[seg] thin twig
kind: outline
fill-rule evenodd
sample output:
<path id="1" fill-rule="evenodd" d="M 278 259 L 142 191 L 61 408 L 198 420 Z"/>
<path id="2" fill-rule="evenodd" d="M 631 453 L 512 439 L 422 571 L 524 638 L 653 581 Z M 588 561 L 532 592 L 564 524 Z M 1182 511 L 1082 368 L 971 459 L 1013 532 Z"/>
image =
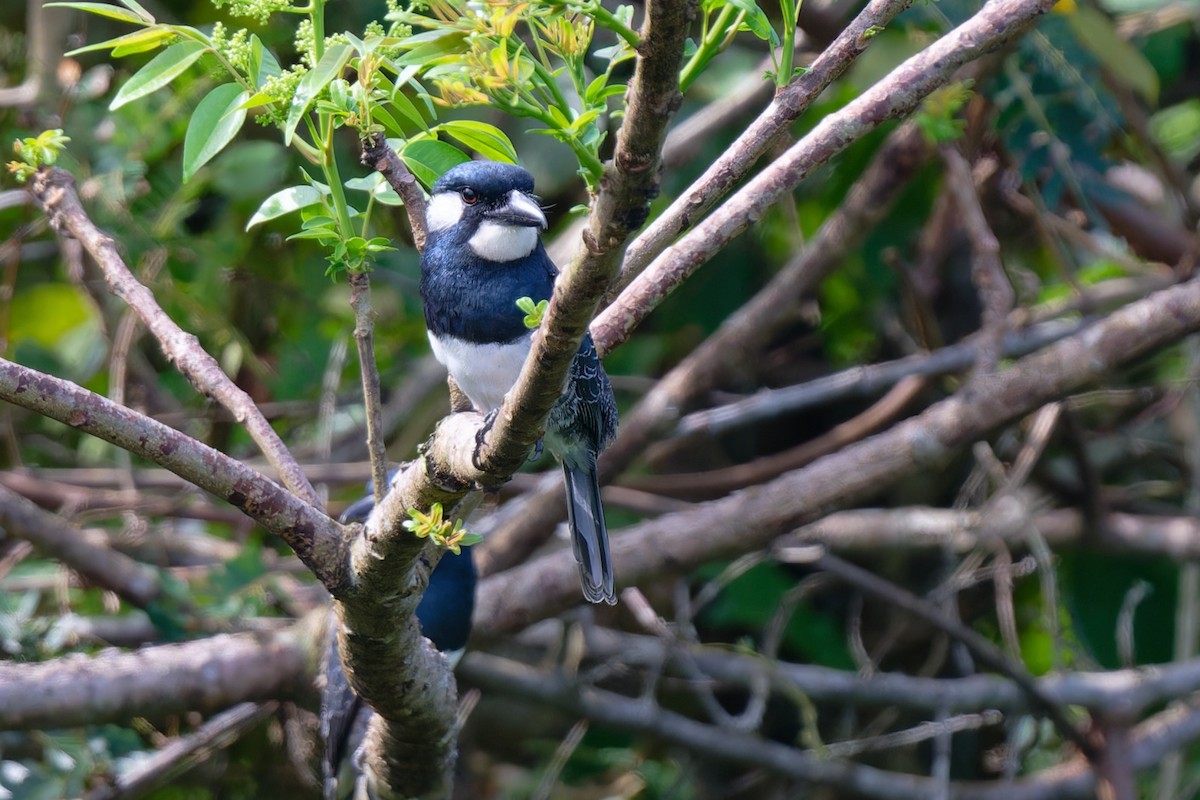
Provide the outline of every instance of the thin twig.
<path id="1" fill-rule="evenodd" d="M 45 554 L 52 556 L 98 585 L 109 589 L 139 608 L 145 608 L 164 598 L 163 586 L 154 572 L 130 557 L 88 540 L 83 534 L 60 517 L 38 507 L 30 501 L 6 488 L 0 487 L 0 527 L 10 536 L 28 541 Z"/>
<path id="2" fill-rule="evenodd" d="M 361 272 L 349 276 L 351 291 L 350 303 L 355 315 L 354 336 L 359 363 L 366 419 L 367 446 L 371 465 L 373 496 L 377 505 L 381 503 L 388 487 L 386 453 L 383 429 L 379 374 L 374 355 L 374 311 L 371 304 L 371 287 L 369 273 Z"/>
<path id="3" fill-rule="evenodd" d="M 995 369 L 999 361 L 1007 317 L 1013 306 L 1015 294 L 1001 263 L 999 242 L 989 225 L 983 211 L 970 166 L 958 148 L 946 146 L 941 149 L 942 159 L 947 168 L 947 180 L 950 191 L 955 199 L 960 222 L 965 229 L 972 248 L 972 264 L 971 273 L 983 310 L 976 373 L 987 373 Z"/>
<path id="4" fill-rule="evenodd" d="M 1067 717 L 1064 709 L 1044 692 L 1024 666 L 1002 652 L 981 635 L 956 620 L 950 619 L 936 606 L 894 584 L 828 553 L 821 556 L 812 563 L 814 567 L 827 571 L 893 608 L 897 608 L 915 616 L 966 646 L 979 661 L 1009 678 L 1033 699 L 1034 703 L 1053 723 L 1063 737 L 1072 742 L 1091 759 L 1097 754 L 1096 744 Z"/>
<path id="5" fill-rule="evenodd" d="M 401 197 L 410 223 L 415 248 L 419 251 L 423 251 L 427 233 L 425 196 L 415 177 L 387 142 L 385 134 L 378 132 L 362 140 L 361 163 L 381 173 L 391 187 Z"/>
<path id="6" fill-rule="evenodd" d="M 269 702 L 264 704 L 241 703 L 212 717 L 190 734 L 173 740 L 148 759 L 138 762 L 133 768 L 118 776 L 111 785 L 95 789 L 84 796 L 86 800 L 126 800 L 142 796 L 156 788 L 161 787 L 203 763 L 217 751 L 230 746 L 239 738 L 275 713 L 279 703 Z"/>

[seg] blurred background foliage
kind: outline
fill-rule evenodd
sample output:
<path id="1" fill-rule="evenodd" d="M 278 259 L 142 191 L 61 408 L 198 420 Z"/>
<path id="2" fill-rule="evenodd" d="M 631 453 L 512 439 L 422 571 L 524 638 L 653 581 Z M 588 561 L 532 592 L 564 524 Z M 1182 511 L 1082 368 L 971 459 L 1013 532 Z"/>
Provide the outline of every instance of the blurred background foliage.
<path id="1" fill-rule="evenodd" d="M 357 366 L 345 353 L 353 325 L 346 283 L 326 277 L 324 254 L 315 242 L 286 242 L 290 221 L 275 220 L 246 232 L 246 222 L 267 195 L 297 180 L 300 161 L 272 130 L 248 123 L 237 140 L 186 184 L 181 181 L 182 140 L 190 113 L 215 79 L 193 70 L 162 91 L 110 113 L 112 94 L 149 56 L 114 61 L 97 52 L 40 65 L 29 61 L 26 8 L 13 1 L 0 7 L 0 83 L 15 87 L 35 68 L 52 76 L 35 103 L 0 109 L 0 142 L 61 126 L 72 139 L 61 164 L 76 176 L 90 212 L 163 305 L 265 409 L 303 461 L 345 465 L 326 485 L 335 511 L 360 492 L 366 447 L 341 435 L 361 424 Z M 988 207 L 1021 306 L 1073 297 L 1081 286 L 1163 274 L 1196 221 L 1200 120 L 1200 5 L 1172 0 L 1064 1 L 1012 50 L 987 62 L 978 81 L 953 87 L 925 106 L 920 124 L 929 135 L 995 154 L 1004 167 L 992 199 L 1017 192 L 1041 214 L 1078 221 L 1098 247 L 1080 247 L 999 202 Z M 921 240 L 941 194 L 942 172 L 934 161 L 913 180 L 889 214 L 827 279 L 784 337 L 721 389 L 728 394 L 793 384 L 843 368 L 955 342 L 979 327 L 979 304 L 969 278 L 969 248 L 960 240 L 936 242 L 937 259 Z M 236 456 L 255 458 L 249 438 L 179 377 L 148 337 L 119 338 L 128 314 L 77 250 L 60 246 L 31 205 L 5 202 L 0 209 L 0 345 L 3 356 L 108 394 L 120 362 L 127 402 Z M 1177 350 L 1154 357 L 1108 386 L 1111 397 L 1078 412 L 1078 442 L 1054 441 L 1034 476 L 1054 503 L 1173 514 L 1195 507 L 1179 399 L 1193 380 L 1194 360 Z M 842 203 L 891 127 L 853 144 L 670 297 L 607 363 L 624 407 L 751 297 Z M 1081 549 L 1059 553 L 1059 607 L 1049 609 L 1032 576 L 1015 586 L 1022 655 L 1031 670 L 1123 665 L 1115 633 L 1133 591 L 1134 664 L 1172 659 L 1179 564 L 1167 556 L 1132 557 Z M 286 548 L 231 514 L 207 513 L 205 500 L 184 491 L 165 515 L 81 504 L 72 518 L 151 549 L 157 527 L 228 543 L 217 568 L 192 568 L 161 556 L 182 596 L 211 624 L 294 615 L 316 600 L 305 575 L 276 570 Z M 74 731 L 0 735 L 0 799 L 69 797 L 197 720 L 173 717 Z M 113 596 L 81 582 L 51 560 L 24 554 L 0 572 L 0 658 L 35 660 L 100 646 L 79 632 L 78 619 L 130 614 Z M 689 761 L 686 754 L 595 727 L 571 755 L 553 797 L 733 797 L 720 767 Z M 159 799 L 312 796 L 312 715 L 288 705 L 271 722 L 152 797 Z M 505 716 L 504 699 L 481 704 L 463 740 L 464 797 L 533 797 L 555 757 L 565 723 L 551 711 L 529 712 L 519 743 L 489 740 L 486 727 Z M 373 275 L 377 351 L 386 399 L 409 389 L 428 351 L 417 291 L 418 261 L 397 214 L 378 221 L 398 249 L 381 255 Z M 755 648 L 785 597 L 810 576 L 802 569 L 763 562 L 731 578 L 727 564 L 713 564 L 693 579 L 728 581 L 695 621 L 701 640 Z M 919 3 L 876 37 L 867 53 L 793 126 L 798 137 L 976 7 L 962 0 Z M 866 408 L 866 399 L 818 407 L 666 455 L 642 471 L 694 471 L 750 461 L 815 437 Z M 0 409 L 0 459 L 8 470 L 121 467 L 129 457 L 52 421 L 5 406 Z M 568 227 L 586 194 L 568 146 L 528 132 L 532 124 L 486 107 L 449 113 L 505 129 L 550 209 L 551 235 Z M 847 631 L 851 598 L 843 590 L 817 590 L 799 603 L 781 638 L 779 655 L 786 660 L 855 669 Z M 685 120 L 761 73 L 766 50 L 760 39 L 746 32 L 690 90 L 678 117 Z M 962 487 L 973 466 L 965 456 L 950 469 L 892 488 L 885 505 L 970 506 Z M 390 435 L 389 457 L 406 459 L 448 405 L 438 380 L 422 388 Z M 731 143 L 749 117 L 734 117 L 664 176 L 661 209 Z M 950 568 L 942 556 L 898 551 L 864 556 L 874 570 L 917 590 Z M 47 12 L 64 50 L 125 32 L 116 22 L 59 10 Z M 158 17 L 203 27 L 226 17 L 207 0 L 160 0 L 146 4 Z M 329 30 L 358 30 L 387 11 L 382 1 L 332 3 Z M 168 640 L 200 635 L 193 619 L 165 606 L 151 614 L 149 639 Z M 850 6 L 834 2 L 802 11 L 801 22 L 817 49 Z M 965 590 L 962 611 L 977 629 L 1000 638 L 988 590 Z M 927 655 L 929 639 L 908 636 L 878 667 L 910 668 Z M 788 741 L 797 735 L 799 711 L 784 703 L 767 732 Z M 293 44 L 281 26 L 249 24 L 269 48 L 286 56 Z M 360 174 L 357 139 L 349 131 L 339 142 L 344 178 Z M 884 614 L 865 610 L 862 637 L 884 635 Z M 924 400 L 945 396 L 960 384 L 952 377 L 929 384 Z M 1001 459 L 1012 459 L 1016 442 L 1000 434 L 991 444 Z M 1082 477 L 1072 447 L 1084 447 L 1097 474 Z M 333 413 L 318 420 L 324 390 L 337 398 Z M 838 714 L 822 708 L 823 728 L 834 728 Z M 0 535 L 0 564 L 16 549 Z M 612 527 L 637 517 L 614 508 Z M 767 1 L 762 8 L 776 22 L 780 9 Z"/>

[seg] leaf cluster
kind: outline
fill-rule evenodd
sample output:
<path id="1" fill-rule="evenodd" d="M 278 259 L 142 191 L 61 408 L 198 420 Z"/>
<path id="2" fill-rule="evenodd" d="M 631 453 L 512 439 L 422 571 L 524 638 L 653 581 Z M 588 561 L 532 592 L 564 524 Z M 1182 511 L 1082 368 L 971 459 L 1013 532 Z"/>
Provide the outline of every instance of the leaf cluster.
<path id="1" fill-rule="evenodd" d="M 53 129 L 44 131 L 36 137 L 29 137 L 16 140 L 13 144 L 13 150 L 17 157 L 14 161 L 8 162 L 7 169 L 19 183 L 24 183 L 40 168 L 54 165 L 71 137 L 64 135 L 63 129 Z"/>

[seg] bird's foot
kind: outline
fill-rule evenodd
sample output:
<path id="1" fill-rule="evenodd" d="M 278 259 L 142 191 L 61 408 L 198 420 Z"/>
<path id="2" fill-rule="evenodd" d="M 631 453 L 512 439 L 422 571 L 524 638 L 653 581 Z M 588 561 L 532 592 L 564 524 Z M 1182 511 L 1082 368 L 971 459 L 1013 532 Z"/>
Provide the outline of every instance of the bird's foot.
<path id="1" fill-rule="evenodd" d="M 493 426 L 499 412 L 499 408 L 490 410 L 485 417 L 484 421 L 475 436 L 475 448 L 472 454 L 472 462 L 474 467 L 481 472 L 484 471 L 480 458 L 481 452 L 485 449 L 487 436 Z"/>
<path id="2" fill-rule="evenodd" d="M 543 438 L 539 438 L 534 445 L 528 459 L 529 462 L 535 462 L 539 459 L 543 452 L 544 446 Z"/>

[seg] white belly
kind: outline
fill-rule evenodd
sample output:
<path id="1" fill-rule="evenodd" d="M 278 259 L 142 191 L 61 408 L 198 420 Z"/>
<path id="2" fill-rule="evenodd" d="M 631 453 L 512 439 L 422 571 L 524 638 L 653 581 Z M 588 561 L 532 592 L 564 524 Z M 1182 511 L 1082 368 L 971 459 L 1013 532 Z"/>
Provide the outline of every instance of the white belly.
<path id="1" fill-rule="evenodd" d="M 516 381 L 530 349 L 531 337 L 527 335 L 510 344 L 475 344 L 450 336 L 437 337 L 429 332 L 429 339 L 434 355 L 447 369 L 449 373 L 477 410 L 485 413 L 500 406 L 506 393 Z"/>

